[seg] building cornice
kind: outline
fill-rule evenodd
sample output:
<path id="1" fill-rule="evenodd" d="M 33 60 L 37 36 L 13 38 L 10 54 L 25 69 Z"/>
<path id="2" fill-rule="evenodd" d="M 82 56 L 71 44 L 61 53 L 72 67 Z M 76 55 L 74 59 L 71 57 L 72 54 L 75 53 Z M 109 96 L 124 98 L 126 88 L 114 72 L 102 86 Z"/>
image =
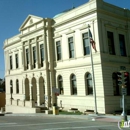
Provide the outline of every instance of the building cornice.
<path id="1" fill-rule="evenodd" d="M 21 39 L 18 40 L 14 41 L 13 41 L 8 44 L 8 43 L 5 45 L 4 45 L 3 49 L 5 49 L 10 46 L 11 46 L 16 43 L 21 42 Z"/>
<path id="2" fill-rule="evenodd" d="M 81 18 L 85 16 L 89 16 L 91 14 L 97 13 L 95 12 L 98 10 L 94 9 L 92 10 L 91 10 L 87 12 L 81 14 L 73 17 L 70 19 L 68 19 L 57 24 L 55 24 L 51 27 L 55 27 L 53 28 L 58 27 L 64 25 L 69 22 L 71 22 Z"/>
<path id="3" fill-rule="evenodd" d="M 41 30 L 47 28 L 44 26 L 41 27 L 36 29 L 28 32 L 24 34 L 22 34 L 21 33 L 20 38 L 22 38 L 35 33 Z"/>

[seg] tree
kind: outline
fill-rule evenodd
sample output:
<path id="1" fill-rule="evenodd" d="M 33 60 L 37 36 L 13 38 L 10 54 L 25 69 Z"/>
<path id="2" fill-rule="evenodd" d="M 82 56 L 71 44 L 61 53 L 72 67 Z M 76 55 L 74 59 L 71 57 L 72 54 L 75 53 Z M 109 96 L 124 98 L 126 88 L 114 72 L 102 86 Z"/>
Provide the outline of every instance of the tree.
<path id="1" fill-rule="evenodd" d="M 5 79 L 0 79 L 0 91 L 5 91 Z"/>

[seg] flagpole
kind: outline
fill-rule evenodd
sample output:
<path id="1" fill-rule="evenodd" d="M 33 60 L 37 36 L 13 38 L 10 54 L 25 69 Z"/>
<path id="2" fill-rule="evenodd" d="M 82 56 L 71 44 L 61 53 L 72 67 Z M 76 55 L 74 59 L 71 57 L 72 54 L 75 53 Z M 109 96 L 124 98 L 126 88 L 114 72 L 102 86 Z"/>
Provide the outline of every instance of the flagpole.
<path id="1" fill-rule="evenodd" d="M 94 90 L 93 92 L 94 94 L 94 98 L 95 110 L 95 114 L 98 114 L 97 110 L 97 106 L 96 95 L 96 91 L 95 82 L 94 69 L 93 59 L 91 46 L 90 41 L 90 36 L 89 31 L 90 25 L 88 25 L 88 31 L 89 41 L 89 45 L 90 53 L 91 61 L 92 75 L 92 82 Z"/>

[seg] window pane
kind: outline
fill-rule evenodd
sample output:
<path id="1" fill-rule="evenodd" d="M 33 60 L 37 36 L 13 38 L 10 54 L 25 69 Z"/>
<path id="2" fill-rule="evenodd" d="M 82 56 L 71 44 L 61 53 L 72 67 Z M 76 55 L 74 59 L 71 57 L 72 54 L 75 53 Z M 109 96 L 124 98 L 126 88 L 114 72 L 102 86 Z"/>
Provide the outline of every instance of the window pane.
<path id="1" fill-rule="evenodd" d="M 18 54 L 15 54 L 15 56 L 16 68 L 18 68 Z"/>
<path id="2" fill-rule="evenodd" d="M 59 45 L 57 48 L 58 53 L 61 53 L 61 47 Z"/>
<path id="3" fill-rule="evenodd" d="M 117 80 L 117 74 L 115 73 L 112 74 L 113 86 L 113 92 L 115 96 L 117 95 L 121 95 L 119 93 L 121 92 L 119 92 L 120 88 L 118 85 Z"/>
<path id="4" fill-rule="evenodd" d="M 90 50 L 89 47 L 85 47 L 87 48 L 84 48 L 84 51 L 85 55 L 90 54 Z"/>
<path id="5" fill-rule="evenodd" d="M 16 93 L 19 93 L 19 82 L 20 81 L 16 80 Z"/>
<path id="6" fill-rule="evenodd" d="M 88 38 L 88 32 L 83 34 L 83 38 Z"/>
<path id="7" fill-rule="evenodd" d="M 26 61 L 28 65 L 29 63 L 29 49 L 26 49 Z"/>
<path id="8" fill-rule="evenodd" d="M 70 46 L 70 50 L 74 50 L 74 48 L 73 43 L 70 43 L 69 46 Z"/>
<path id="9" fill-rule="evenodd" d="M 89 44 L 88 33 L 84 33 L 86 34 L 83 34 L 83 43 L 84 51 L 84 55 L 86 55 L 90 54 Z"/>
<path id="10" fill-rule="evenodd" d="M 71 37 L 72 38 L 68 38 L 68 42 L 71 43 L 69 42 L 73 42 L 73 38 Z"/>
<path id="11" fill-rule="evenodd" d="M 36 47 L 33 47 L 33 60 L 35 64 L 36 62 Z"/>
<path id="12" fill-rule="evenodd" d="M 92 77 L 90 73 L 88 73 L 86 78 L 87 82 L 88 94 L 93 94 L 93 90 Z"/>
<path id="13" fill-rule="evenodd" d="M 120 50 L 121 56 L 126 56 L 126 52 L 125 41 L 124 35 L 120 34 L 119 33 L 119 38 Z"/>
<path id="14" fill-rule="evenodd" d="M 61 60 L 61 46 L 60 41 L 57 41 L 56 43 L 57 55 L 57 60 Z"/>
<path id="15" fill-rule="evenodd" d="M 74 75 L 72 75 L 71 80 L 72 93 L 73 95 L 77 95 L 77 87 L 76 76 Z"/>
<path id="16" fill-rule="evenodd" d="M 108 44 L 109 54 L 111 54 L 115 55 L 115 51 L 114 42 L 113 32 L 109 32 L 108 30 L 107 34 Z"/>
<path id="17" fill-rule="evenodd" d="M 58 54 L 58 60 L 62 59 L 61 58 L 61 54 Z"/>
<path id="18" fill-rule="evenodd" d="M 68 37 L 69 50 L 69 58 L 74 58 L 74 48 L 73 37 L 69 38 Z"/>
<path id="19" fill-rule="evenodd" d="M 12 57 L 11 55 L 10 57 L 10 69 L 12 69 L 13 68 Z"/>
<path id="20" fill-rule="evenodd" d="M 74 58 L 74 51 L 71 51 L 71 58 Z"/>
<path id="21" fill-rule="evenodd" d="M 58 81 L 58 86 L 60 90 L 60 94 L 64 94 L 63 85 L 63 81 L 61 76 L 59 76 Z"/>
<path id="22" fill-rule="evenodd" d="M 40 51 L 41 63 L 41 67 L 43 67 L 44 55 L 44 47 L 42 43 L 40 46 Z"/>
<path id="23" fill-rule="evenodd" d="M 90 80 L 92 79 L 88 80 L 88 86 L 92 86 L 92 80 Z"/>
<path id="24" fill-rule="evenodd" d="M 84 47 L 90 46 L 89 45 L 89 40 L 88 39 L 84 39 Z"/>

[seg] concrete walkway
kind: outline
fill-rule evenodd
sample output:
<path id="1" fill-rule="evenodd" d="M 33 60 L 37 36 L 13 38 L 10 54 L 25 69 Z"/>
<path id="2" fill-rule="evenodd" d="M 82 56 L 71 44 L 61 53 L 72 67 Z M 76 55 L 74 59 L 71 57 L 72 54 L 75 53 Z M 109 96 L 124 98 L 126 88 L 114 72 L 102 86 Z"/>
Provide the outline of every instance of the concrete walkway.
<path id="1" fill-rule="evenodd" d="M 119 115 L 114 115 L 116 116 L 112 115 L 104 115 L 100 114 L 94 115 L 96 114 L 82 115 L 61 115 L 63 114 L 55 115 L 51 114 L 39 113 L 31 113 L 33 114 L 29 113 L 25 114 L 21 113 L 22 114 L 9 113 L 5 113 L 4 116 L 36 116 L 51 117 L 57 117 L 68 118 L 72 118 L 85 119 L 93 121 L 101 121 L 110 122 L 114 122 L 118 123 L 116 122 L 121 121 L 121 116 Z M 130 116 L 127 116 L 127 119 L 130 120 Z"/>

